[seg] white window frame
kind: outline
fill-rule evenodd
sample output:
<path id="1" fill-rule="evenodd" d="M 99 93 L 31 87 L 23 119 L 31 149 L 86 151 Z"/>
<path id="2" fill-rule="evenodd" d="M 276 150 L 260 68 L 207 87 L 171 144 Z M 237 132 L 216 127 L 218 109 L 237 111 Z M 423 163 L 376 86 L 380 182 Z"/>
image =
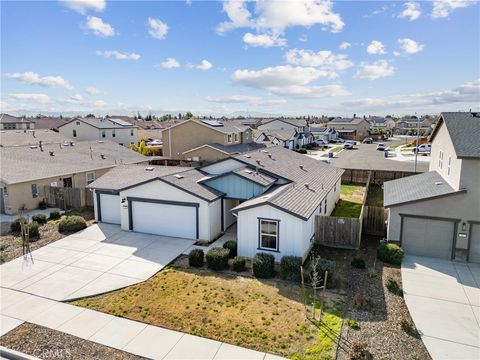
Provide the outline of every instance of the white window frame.
<path id="1" fill-rule="evenodd" d="M 112 138 L 116 137 L 115 129 L 113 129 L 112 132 Z"/>
<path id="2" fill-rule="evenodd" d="M 280 220 L 273 219 L 259 218 L 259 228 L 258 232 L 259 234 L 258 245 L 258 249 L 260 250 L 273 251 L 278 251 L 279 247 L 279 226 Z M 262 224 L 264 223 L 274 223 L 276 228 L 275 229 L 275 234 L 265 233 L 262 232 Z M 262 240 L 263 236 L 273 238 L 275 239 L 275 248 L 267 247 L 262 246 Z"/>
<path id="3" fill-rule="evenodd" d="M 438 168 L 441 169 L 443 168 L 443 153 L 444 155 L 443 151 L 440 150 L 439 155 Z"/>
<path id="4" fill-rule="evenodd" d="M 101 137 L 104 138 L 106 137 L 106 131 L 105 130 L 101 130 Z"/>
<path id="5" fill-rule="evenodd" d="M 132 134 L 129 136 L 134 136 L 134 131 L 132 128 L 130 133 Z"/>
<path id="6" fill-rule="evenodd" d="M 38 186 L 35 182 L 34 184 L 31 184 L 31 188 L 32 198 L 37 198 L 38 196 Z"/>
<path id="7" fill-rule="evenodd" d="M 77 137 L 77 133 L 76 129 L 73 129 L 72 133 L 73 137 Z"/>
<path id="8" fill-rule="evenodd" d="M 448 160 L 447 171 L 447 175 L 450 176 L 451 170 L 451 156 L 449 156 Z"/>
<path id="9" fill-rule="evenodd" d="M 232 143 L 232 134 L 228 134 L 227 137 L 227 141 L 228 143 Z"/>
<path id="10" fill-rule="evenodd" d="M 87 172 L 86 175 L 86 181 L 87 185 L 88 185 L 95 181 L 95 172 Z M 89 175 L 93 175 L 93 178 L 89 180 Z"/>
<path id="11" fill-rule="evenodd" d="M 234 135 L 234 142 L 238 142 L 238 135 L 236 132 Z"/>

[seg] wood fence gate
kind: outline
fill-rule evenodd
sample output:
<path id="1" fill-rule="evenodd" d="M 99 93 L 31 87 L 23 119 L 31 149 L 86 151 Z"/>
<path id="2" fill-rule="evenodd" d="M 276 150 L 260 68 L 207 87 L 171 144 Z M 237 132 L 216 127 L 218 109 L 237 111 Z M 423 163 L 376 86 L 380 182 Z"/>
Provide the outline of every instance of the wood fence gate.
<path id="1" fill-rule="evenodd" d="M 49 207 L 56 207 L 64 210 L 73 209 L 77 209 L 85 206 L 89 207 L 93 206 L 93 194 L 87 189 L 75 188 L 53 187 L 49 186 L 45 186 L 44 189 L 45 199 Z"/>
<path id="2" fill-rule="evenodd" d="M 382 237 L 386 236 L 386 232 L 387 228 L 386 223 L 387 218 L 388 210 L 382 207 L 372 206 L 364 206 L 363 221 L 363 232 L 369 235 L 382 236 Z"/>
<path id="3" fill-rule="evenodd" d="M 359 248 L 360 244 L 362 229 L 362 225 L 361 218 L 350 218 L 316 215 L 315 222 L 315 241 L 320 244 L 333 247 L 355 249 Z"/>

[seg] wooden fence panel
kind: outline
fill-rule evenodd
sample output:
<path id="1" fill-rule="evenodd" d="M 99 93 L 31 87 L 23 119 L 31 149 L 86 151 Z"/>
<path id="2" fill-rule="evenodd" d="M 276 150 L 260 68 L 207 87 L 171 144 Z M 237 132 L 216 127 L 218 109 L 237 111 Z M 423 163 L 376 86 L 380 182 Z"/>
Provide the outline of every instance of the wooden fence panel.
<path id="1" fill-rule="evenodd" d="M 366 170 L 348 169 L 344 169 L 345 171 L 342 176 L 342 183 L 347 184 L 349 183 L 354 184 L 367 184 L 368 182 L 369 175 L 371 172 L 371 183 L 382 185 L 386 181 L 394 180 L 403 177 L 415 175 L 415 173 L 411 172 L 386 171 L 376 170 Z"/>
<path id="2" fill-rule="evenodd" d="M 45 186 L 44 189 L 45 199 L 49 207 L 55 207 L 59 208 L 63 210 L 73 209 L 77 209 L 86 206 L 93 206 L 93 195 L 88 189 L 74 188 L 55 187 Z"/>
<path id="3" fill-rule="evenodd" d="M 354 218 L 348 218 L 316 215 L 315 222 L 315 241 L 320 244 L 328 246 L 343 248 L 350 248 L 355 249 L 360 246 L 361 230 L 361 223 L 360 219 Z"/>
<path id="4" fill-rule="evenodd" d="M 363 223 L 363 231 L 365 234 L 382 236 L 386 236 L 386 225 L 385 221 L 387 216 L 387 210 L 382 207 L 370 206 L 364 206 Z"/>

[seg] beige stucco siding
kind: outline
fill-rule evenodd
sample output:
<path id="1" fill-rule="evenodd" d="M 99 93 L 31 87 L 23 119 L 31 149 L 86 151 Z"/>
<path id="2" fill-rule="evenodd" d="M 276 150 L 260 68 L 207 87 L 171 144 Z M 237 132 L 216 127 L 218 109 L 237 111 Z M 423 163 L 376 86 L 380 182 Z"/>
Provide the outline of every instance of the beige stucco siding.
<path id="1" fill-rule="evenodd" d="M 195 159 L 197 156 L 199 161 L 208 162 L 213 162 L 222 159 L 227 158 L 229 155 L 223 152 L 213 148 L 211 147 L 205 146 L 198 149 L 189 152 L 185 154 L 185 158 Z"/>
<path id="2" fill-rule="evenodd" d="M 2 187 L 6 188 L 7 195 L 4 196 L 5 212 L 8 214 L 17 214 L 20 207 L 24 206 L 28 209 L 36 209 L 41 201 L 45 198 L 45 186 L 50 186 L 52 182 L 57 182 L 57 186 L 62 187 L 63 185 L 63 178 L 72 177 L 72 186 L 75 188 L 79 188 L 84 189 L 87 184 L 87 171 L 79 173 L 42 179 L 26 182 L 8 185 L 2 184 Z M 94 170 L 95 175 L 95 179 L 106 173 L 111 168 L 105 168 L 107 169 Z M 32 186 L 34 183 L 37 187 L 38 196 L 34 197 L 32 193 Z M 82 198 L 82 205 L 84 205 L 84 201 Z"/>

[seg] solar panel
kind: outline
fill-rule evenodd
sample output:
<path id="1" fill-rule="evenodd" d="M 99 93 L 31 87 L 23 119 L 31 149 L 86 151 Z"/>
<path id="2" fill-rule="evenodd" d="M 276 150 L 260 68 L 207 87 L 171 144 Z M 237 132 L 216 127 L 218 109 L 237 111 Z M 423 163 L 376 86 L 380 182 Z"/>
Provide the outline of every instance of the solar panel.
<path id="1" fill-rule="evenodd" d="M 132 126 L 132 124 L 126 121 L 119 119 L 114 119 L 110 118 L 107 120 L 109 120 L 114 123 L 122 126 Z"/>
<path id="2" fill-rule="evenodd" d="M 223 125 L 223 123 L 217 120 L 203 119 L 201 119 L 201 123 L 202 122 L 210 126 L 215 127 L 222 127 Z"/>

